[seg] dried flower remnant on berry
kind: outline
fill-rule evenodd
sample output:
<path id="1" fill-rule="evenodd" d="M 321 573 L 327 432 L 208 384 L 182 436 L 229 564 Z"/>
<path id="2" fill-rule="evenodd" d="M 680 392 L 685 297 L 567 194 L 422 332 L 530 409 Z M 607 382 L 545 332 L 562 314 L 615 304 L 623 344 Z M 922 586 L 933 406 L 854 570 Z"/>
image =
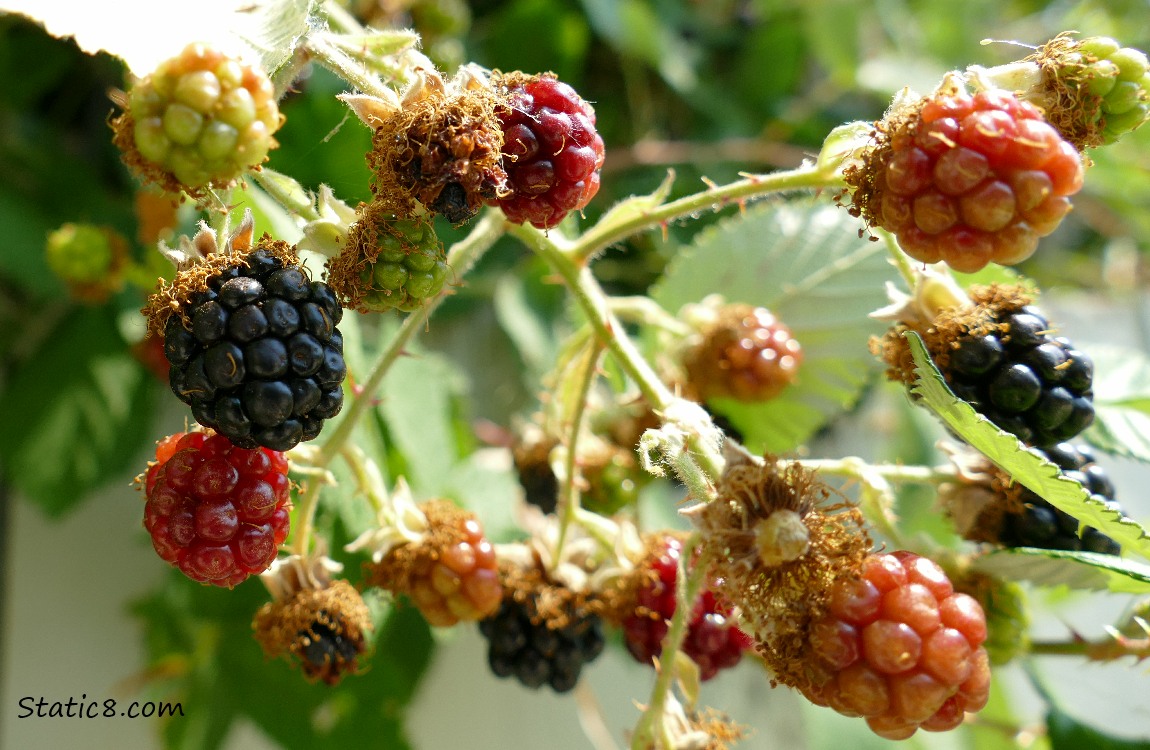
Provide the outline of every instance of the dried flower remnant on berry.
<path id="1" fill-rule="evenodd" d="M 498 115 L 503 97 L 474 68 L 466 67 L 448 83 L 435 73 L 421 75 L 404 97 L 403 105 L 375 127 L 368 163 L 373 175 L 372 189 L 374 201 L 403 218 L 414 216 L 417 203 L 428 211 L 442 214 L 452 223 L 461 223 L 473 218 L 486 198 L 506 193 L 506 174 L 502 165 L 503 136 Z"/>
<path id="2" fill-rule="evenodd" d="M 365 639 L 372 629 L 370 613 L 360 594 L 346 581 L 337 579 L 319 588 L 303 587 L 286 597 L 263 605 L 254 617 L 253 626 L 255 637 L 269 658 L 284 657 L 298 666 L 309 680 L 336 686 L 344 676 L 359 671 L 359 660 L 366 648 Z"/>
<path id="3" fill-rule="evenodd" d="M 493 613 L 504 597 L 493 547 L 484 535 L 482 527 L 474 514 L 459 508 L 447 500 L 431 500 L 419 506 L 427 521 L 427 530 L 418 541 L 395 546 L 377 562 L 367 563 L 367 584 L 410 597 L 430 625 L 444 627 L 463 621 L 479 620 Z"/>
<path id="4" fill-rule="evenodd" d="M 726 444 L 727 465 L 717 487 L 718 497 L 686 512 L 701 534 L 701 557 L 710 565 L 716 593 L 740 609 L 744 629 L 756 640 L 759 651 L 778 683 L 800 686 L 807 680 L 806 653 L 810 624 L 825 612 L 831 587 L 842 577 L 857 576 L 871 545 L 860 510 L 847 502 L 831 502 L 831 489 L 818 480 L 816 473 L 793 461 L 783 465 L 771 455 L 760 461 Z M 776 536 L 784 542 L 779 549 L 770 549 L 761 526 L 778 512 L 784 514 L 789 533 Z M 795 545 L 796 535 L 790 523 L 796 515 L 806 529 L 804 544 Z"/>
<path id="5" fill-rule="evenodd" d="M 1144 124 L 1150 115 L 1150 65 L 1144 52 L 1121 45 L 1110 37 L 1087 37 L 1079 40 L 1067 31 L 1041 46 L 1023 62 L 1031 61 L 1040 67 L 1042 78 L 1040 90 L 1023 93 L 1027 98 L 1044 109 L 1047 118 L 1067 140 L 1081 150 L 1109 144 Z"/>

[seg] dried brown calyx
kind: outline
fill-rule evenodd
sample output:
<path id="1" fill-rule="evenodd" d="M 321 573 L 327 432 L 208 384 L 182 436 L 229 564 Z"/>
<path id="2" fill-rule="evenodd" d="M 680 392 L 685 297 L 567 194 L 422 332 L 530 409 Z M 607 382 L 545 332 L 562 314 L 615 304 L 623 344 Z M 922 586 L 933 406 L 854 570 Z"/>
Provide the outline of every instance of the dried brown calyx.
<path id="1" fill-rule="evenodd" d="M 781 462 L 769 454 L 762 461 L 727 443 L 727 466 L 717 486 L 718 498 L 686 512 L 702 534 L 701 559 L 708 563 L 714 590 L 741 610 L 743 628 L 755 637 L 759 651 L 778 683 L 803 687 L 810 679 L 806 671 L 810 624 L 824 614 L 831 585 L 844 576 L 858 576 L 871 545 L 860 510 L 850 502 L 832 500 L 832 490 L 797 462 Z"/>

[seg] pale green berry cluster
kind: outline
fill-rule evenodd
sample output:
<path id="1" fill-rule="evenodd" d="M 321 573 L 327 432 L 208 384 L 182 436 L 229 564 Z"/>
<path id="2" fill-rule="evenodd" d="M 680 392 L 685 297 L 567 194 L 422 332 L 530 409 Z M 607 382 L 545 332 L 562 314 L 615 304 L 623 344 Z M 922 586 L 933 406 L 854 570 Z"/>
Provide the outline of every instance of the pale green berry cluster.
<path id="1" fill-rule="evenodd" d="M 369 264 L 360 271 L 360 281 L 365 292 L 361 302 L 367 310 L 382 311 L 395 308 L 404 311 L 412 311 L 440 293 L 447 278 L 446 254 L 431 224 L 425 221 L 413 220 L 390 220 L 380 226 L 377 238 L 379 253 L 374 263 Z"/>
<path id="2" fill-rule="evenodd" d="M 183 187 L 195 189 L 210 185 L 223 186 L 241 176 L 246 170 L 263 162 L 275 142 L 272 135 L 280 126 L 282 118 L 275 100 L 273 85 L 264 73 L 203 44 L 191 44 L 177 56 L 161 64 L 155 71 L 132 88 L 129 101 L 129 112 L 134 123 L 133 141 L 141 156 L 173 176 Z"/>
<path id="3" fill-rule="evenodd" d="M 1061 83 L 1085 94 L 1098 103 L 1096 107 L 1084 107 L 1081 113 L 1091 121 L 1080 123 L 1081 127 L 1094 136 L 1084 145 L 1106 145 L 1143 124 L 1150 116 L 1150 62 L 1145 54 L 1137 49 L 1121 46 L 1119 42 L 1109 37 L 1088 37 L 1066 48 L 1066 53 L 1058 57 L 1052 69 Z"/>

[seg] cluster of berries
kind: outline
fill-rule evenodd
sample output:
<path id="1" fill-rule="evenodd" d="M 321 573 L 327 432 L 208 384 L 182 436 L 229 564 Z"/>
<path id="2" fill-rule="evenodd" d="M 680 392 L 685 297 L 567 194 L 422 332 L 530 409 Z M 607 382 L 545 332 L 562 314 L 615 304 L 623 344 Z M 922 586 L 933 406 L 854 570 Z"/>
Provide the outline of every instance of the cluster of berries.
<path id="1" fill-rule="evenodd" d="M 230 588 L 254 574 L 262 573 L 270 566 L 289 531 L 289 496 L 288 463 L 283 453 L 259 447 L 252 449 L 237 447 L 223 435 L 199 431 L 175 434 L 158 443 L 155 462 L 147 469 L 143 483 L 147 499 L 143 521 L 159 557 L 177 567 L 192 580 Z"/>

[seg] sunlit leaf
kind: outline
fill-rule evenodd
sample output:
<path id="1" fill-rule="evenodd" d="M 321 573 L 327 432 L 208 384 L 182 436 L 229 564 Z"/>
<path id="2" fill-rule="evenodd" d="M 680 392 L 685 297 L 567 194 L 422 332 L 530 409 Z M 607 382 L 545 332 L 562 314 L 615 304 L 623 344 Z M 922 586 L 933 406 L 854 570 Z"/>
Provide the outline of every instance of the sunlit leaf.
<path id="1" fill-rule="evenodd" d="M 1048 586 L 1064 585 L 1071 588 L 1134 594 L 1150 594 L 1150 566 L 1115 556 L 1095 553 L 1027 548 L 994 551 L 978 558 L 977 567 L 981 570 L 1004 578 Z"/>

